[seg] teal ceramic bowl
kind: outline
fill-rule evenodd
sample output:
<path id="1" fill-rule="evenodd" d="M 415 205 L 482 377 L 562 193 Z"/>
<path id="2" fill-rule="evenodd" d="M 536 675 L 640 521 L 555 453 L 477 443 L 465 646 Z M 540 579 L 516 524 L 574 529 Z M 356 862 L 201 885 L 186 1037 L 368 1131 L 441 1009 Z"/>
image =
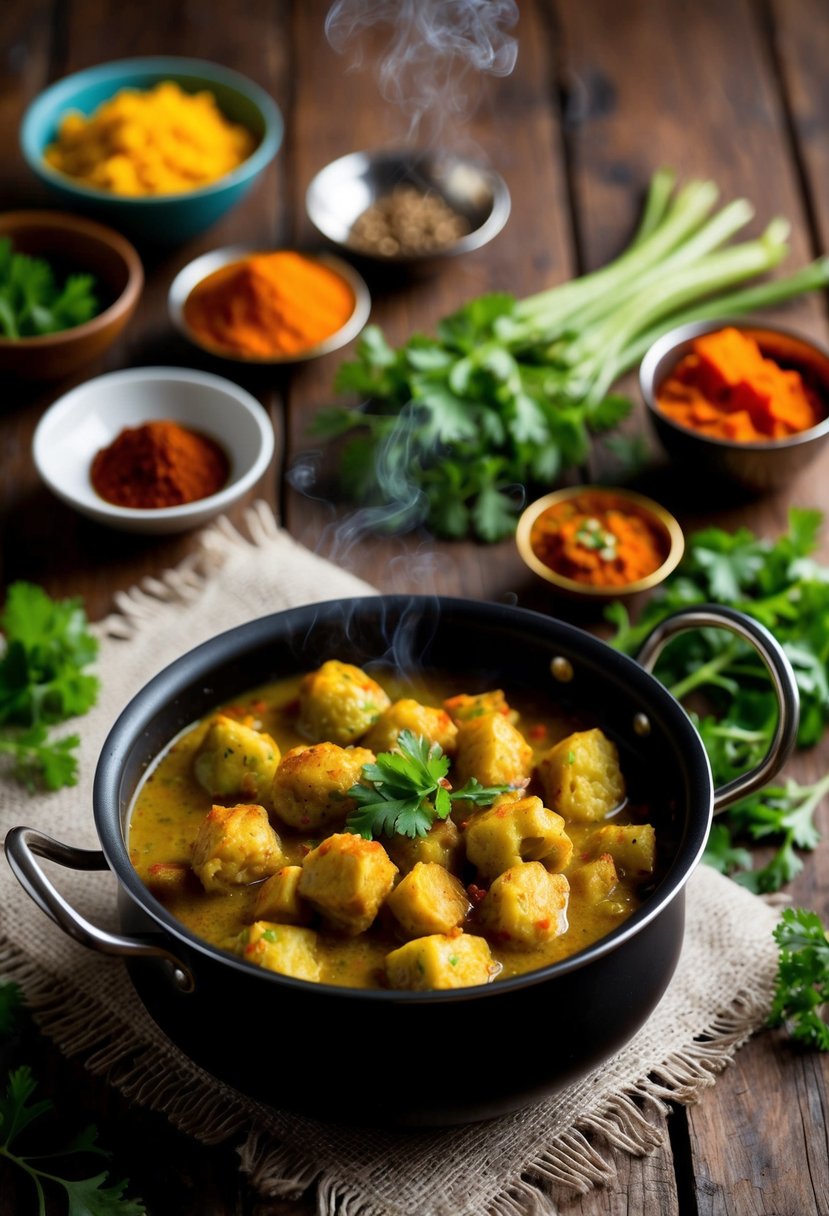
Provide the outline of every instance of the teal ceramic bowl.
<path id="1" fill-rule="evenodd" d="M 155 244 L 179 244 L 206 229 L 242 200 L 276 154 L 282 140 L 284 126 L 280 111 L 269 95 L 251 80 L 221 65 L 182 57 L 154 57 L 128 59 L 99 65 L 61 79 L 38 96 L 24 114 L 20 132 L 21 151 L 30 168 L 68 210 L 84 211 L 106 222 L 137 240 Z M 45 164 L 43 152 L 56 138 L 60 121 L 69 110 L 91 115 L 100 105 L 124 88 L 147 89 L 164 80 L 172 80 L 188 93 L 209 89 L 226 118 L 250 128 L 258 142 L 254 151 L 237 169 L 204 187 L 184 193 L 136 197 L 119 196 L 78 183 Z"/>

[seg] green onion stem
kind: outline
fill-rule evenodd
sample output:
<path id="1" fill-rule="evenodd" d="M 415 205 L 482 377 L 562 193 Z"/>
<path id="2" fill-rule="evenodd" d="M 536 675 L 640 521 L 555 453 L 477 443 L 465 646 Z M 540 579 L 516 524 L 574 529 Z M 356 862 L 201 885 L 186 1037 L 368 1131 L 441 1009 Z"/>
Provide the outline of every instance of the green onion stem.
<path id="1" fill-rule="evenodd" d="M 668 317 L 658 324 L 651 327 L 630 342 L 616 360 L 620 375 L 636 366 L 650 347 L 662 334 L 675 327 L 696 321 L 714 320 L 731 316 L 740 316 L 753 311 L 774 306 L 799 295 L 829 287 L 829 256 L 824 256 L 788 276 L 749 287 L 695 304 Z"/>
<path id="2" fill-rule="evenodd" d="M 629 247 L 614 260 L 595 271 L 533 296 L 526 297 L 516 304 L 515 317 L 518 322 L 527 322 L 528 329 L 534 327 L 543 332 L 566 315 L 572 308 L 597 295 L 618 291 L 632 277 L 657 264 L 699 227 L 714 205 L 718 191 L 713 182 L 691 182 L 680 190 L 661 224 L 634 248 Z"/>
<path id="3" fill-rule="evenodd" d="M 650 181 L 645 203 L 640 221 L 629 247 L 634 247 L 642 243 L 659 225 L 664 219 L 670 203 L 670 199 L 676 184 L 676 173 L 671 169 L 663 167 L 654 173 Z"/>

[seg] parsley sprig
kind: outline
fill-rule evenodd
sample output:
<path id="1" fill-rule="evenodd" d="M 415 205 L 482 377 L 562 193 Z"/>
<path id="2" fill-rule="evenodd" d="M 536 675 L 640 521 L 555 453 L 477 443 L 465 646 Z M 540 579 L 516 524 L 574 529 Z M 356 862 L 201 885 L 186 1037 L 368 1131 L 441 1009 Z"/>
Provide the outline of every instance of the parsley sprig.
<path id="1" fill-rule="evenodd" d="M 37 1145 L 37 1153 L 18 1147 L 19 1142 L 34 1145 L 33 1137 L 44 1134 L 41 1120 L 55 1109 L 49 1099 L 33 1100 L 38 1086 L 29 1065 L 22 1065 L 8 1072 L 5 1091 L 0 1098 L 0 1159 L 21 1170 L 30 1178 L 37 1200 L 37 1216 L 45 1216 L 55 1209 L 47 1202 L 54 1191 L 63 1191 L 66 1200 L 68 1216 L 146 1216 L 146 1208 L 141 1201 L 125 1198 L 128 1180 L 116 1181 L 110 1179 L 106 1170 L 87 1177 L 77 1178 L 65 1177 L 57 1163 L 89 1155 L 107 1158 L 110 1154 L 97 1143 L 97 1128 L 91 1125 L 81 1130 L 59 1147 Z M 16 983 L 0 980 L 0 1038 L 8 1039 L 14 1033 L 20 1009 L 20 992 Z"/>
<path id="2" fill-rule="evenodd" d="M 788 532 L 773 541 L 760 538 L 746 527 L 733 532 L 713 527 L 689 537 L 684 562 L 651 599 L 634 625 L 621 602 L 610 605 L 605 614 L 617 626 L 612 644 L 633 654 L 656 623 L 680 608 L 713 601 L 736 607 L 766 625 L 782 645 L 792 663 L 802 706 L 797 744 L 806 748 L 820 741 L 829 718 L 829 569 L 813 559 L 823 518 L 820 511 L 794 508 L 790 511 Z M 716 784 L 722 784 L 758 762 L 769 746 L 776 723 L 776 703 L 762 661 L 743 643 L 722 630 L 701 630 L 676 638 L 661 657 L 655 673 L 677 698 L 691 698 L 691 710 L 710 760 Z M 712 831 L 705 860 L 754 891 L 772 892 L 791 880 L 803 868 L 797 850 L 814 850 L 820 837 L 813 816 L 829 789 L 826 779 L 807 786 L 792 781 L 770 787 L 730 808 Z M 753 869 L 751 855 L 739 842 L 773 843 L 777 848 L 766 865 Z"/>
<path id="3" fill-rule="evenodd" d="M 438 744 L 404 729 L 397 738 L 397 751 L 380 753 L 374 762 L 363 766 L 360 782 L 352 786 L 347 794 L 357 802 L 357 808 L 346 819 L 346 830 L 370 840 L 383 835 L 390 837 L 397 833 L 412 838 L 425 836 L 435 822 L 447 819 L 454 801 L 464 800 L 485 807 L 511 788 L 507 785 L 484 787 L 474 777 L 458 790 L 452 790 L 447 779 L 449 759 Z"/>
<path id="4" fill-rule="evenodd" d="M 52 267 L 46 260 L 14 252 L 10 238 L 1 238 L 0 243 L 0 336 L 9 339 L 36 337 L 71 328 L 90 320 L 100 310 L 95 291 L 96 284 L 93 275 L 78 273 L 69 275 L 60 283 Z"/>
<path id="5" fill-rule="evenodd" d="M 768 1023 L 773 1026 L 786 1025 L 790 1036 L 822 1051 L 829 1051 L 829 1026 L 821 1015 L 821 1007 L 829 1003 L 829 939 L 820 918 L 816 913 L 801 908 L 784 910 L 774 932 L 779 954 L 775 991 Z"/>
<path id="6" fill-rule="evenodd" d="M 85 712 L 96 702 L 100 681 L 86 670 L 97 656 L 98 643 L 89 630 L 82 602 L 76 598 L 54 600 L 36 584 L 16 582 L 9 588 L 5 608 L 0 617 L 0 627 L 6 646 L 0 662 L 0 755 L 10 758 L 12 774 L 32 790 L 42 785 L 51 790 L 77 782 L 77 761 L 75 753 L 80 741 L 77 733 L 53 740 L 50 728 Z"/>

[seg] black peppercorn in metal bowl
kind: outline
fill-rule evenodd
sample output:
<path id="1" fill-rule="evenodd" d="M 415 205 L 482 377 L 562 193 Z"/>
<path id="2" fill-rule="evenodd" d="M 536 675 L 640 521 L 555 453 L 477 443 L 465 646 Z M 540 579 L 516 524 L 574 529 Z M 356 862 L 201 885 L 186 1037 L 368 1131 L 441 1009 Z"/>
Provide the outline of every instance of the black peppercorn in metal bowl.
<path id="1" fill-rule="evenodd" d="M 306 193 L 306 209 L 311 220 L 324 237 L 343 250 L 378 263 L 414 265 L 475 250 L 486 244 L 504 227 L 510 212 L 509 190 L 499 174 L 482 163 L 455 154 L 408 151 L 354 152 L 327 165 L 314 177 Z"/>

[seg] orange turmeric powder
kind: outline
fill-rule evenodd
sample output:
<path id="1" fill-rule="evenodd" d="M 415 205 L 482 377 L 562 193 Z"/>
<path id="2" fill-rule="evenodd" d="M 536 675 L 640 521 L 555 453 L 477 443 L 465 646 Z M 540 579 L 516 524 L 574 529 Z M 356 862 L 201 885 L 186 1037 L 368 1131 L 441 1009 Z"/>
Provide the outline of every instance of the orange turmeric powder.
<path id="1" fill-rule="evenodd" d="M 657 391 L 657 405 L 666 416 L 681 425 L 716 438 L 751 443 L 781 439 L 811 428 L 825 416 L 825 409 L 819 395 L 796 368 L 784 366 L 764 354 L 757 340 L 750 334 L 732 326 L 698 337 Z"/>
<path id="2" fill-rule="evenodd" d="M 337 272 L 318 261 L 290 250 L 255 254 L 215 271 L 195 286 L 185 302 L 183 312 L 185 322 L 198 340 L 222 353 L 261 359 L 302 354 L 340 330 L 354 312 L 355 296 L 350 284 Z"/>
<path id="3" fill-rule="evenodd" d="M 597 587 L 621 587 L 637 582 L 653 573 L 663 564 L 668 554 L 668 540 L 656 523 L 630 503 L 609 492 L 590 490 L 566 500 L 552 504 L 537 517 L 530 531 L 530 544 L 537 557 L 554 572 L 581 584 Z"/>

